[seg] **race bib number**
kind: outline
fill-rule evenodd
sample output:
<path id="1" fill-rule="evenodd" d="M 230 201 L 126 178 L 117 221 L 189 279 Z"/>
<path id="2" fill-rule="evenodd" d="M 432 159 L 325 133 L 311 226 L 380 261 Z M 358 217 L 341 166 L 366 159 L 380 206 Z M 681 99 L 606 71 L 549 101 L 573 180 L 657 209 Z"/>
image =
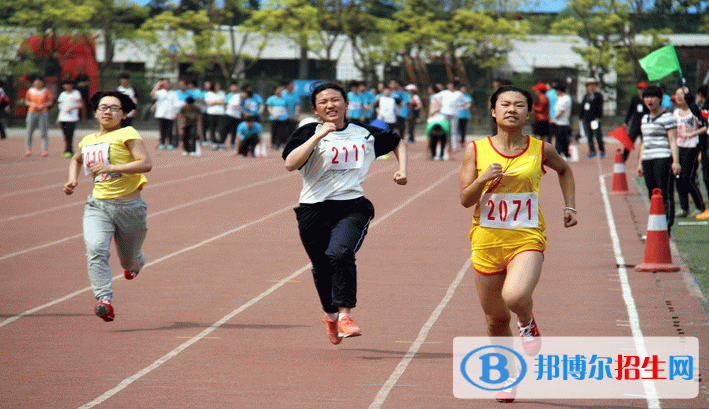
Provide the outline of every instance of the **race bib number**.
<path id="1" fill-rule="evenodd" d="M 487 193 L 482 196 L 481 201 L 480 226 L 484 227 L 500 229 L 529 228 L 536 228 L 539 226 L 538 203 L 538 193 L 534 192 L 527 192 L 525 193 Z"/>
<path id="2" fill-rule="evenodd" d="M 85 175 L 91 175 L 92 173 L 89 167 L 94 163 L 101 163 L 110 164 L 110 143 L 108 142 L 86 146 L 82 148 L 83 163 Z M 93 182 L 101 182 L 117 178 L 122 175 L 119 173 L 113 173 L 107 174 L 97 174 Z"/>
<path id="3" fill-rule="evenodd" d="M 359 143 L 339 141 L 321 141 L 325 154 L 325 159 L 331 170 L 337 170 L 358 169 L 363 167 L 366 150 L 364 143 Z"/>
<path id="4" fill-rule="evenodd" d="M 272 114 L 274 118 L 283 118 L 288 116 L 288 111 L 286 107 L 278 106 L 273 106 L 272 109 Z"/>

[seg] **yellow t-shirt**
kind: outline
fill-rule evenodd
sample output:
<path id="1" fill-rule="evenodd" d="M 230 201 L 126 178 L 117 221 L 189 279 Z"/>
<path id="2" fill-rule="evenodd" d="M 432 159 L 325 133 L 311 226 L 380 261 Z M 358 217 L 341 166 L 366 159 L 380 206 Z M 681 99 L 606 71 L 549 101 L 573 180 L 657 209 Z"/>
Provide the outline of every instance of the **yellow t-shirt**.
<path id="1" fill-rule="evenodd" d="M 498 152 L 494 147 L 490 137 L 475 141 L 476 168 L 479 175 L 493 163 L 500 163 L 505 174 L 500 178 L 487 183 L 479 204 L 476 205 L 470 235 L 472 250 L 492 248 L 516 248 L 532 242 L 540 242 L 546 248 L 545 224 L 539 200 L 539 186 L 541 178 L 546 172 L 543 165 L 544 142 L 528 136 L 527 148 L 522 152 L 514 156 L 506 156 Z"/>
<path id="2" fill-rule="evenodd" d="M 129 126 L 102 135 L 95 133 L 84 137 L 78 145 L 82 153 L 85 173 L 90 175 L 89 166 L 96 161 L 109 164 L 126 164 L 136 160 L 125 143 L 129 140 L 143 140 L 134 128 Z M 144 174 L 133 174 L 111 173 L 97 175 L 94 179 L 95 184 L 91 195 L 97 199 L 112 199 L 129 194 L 140 188 L 148 182 Z"/>

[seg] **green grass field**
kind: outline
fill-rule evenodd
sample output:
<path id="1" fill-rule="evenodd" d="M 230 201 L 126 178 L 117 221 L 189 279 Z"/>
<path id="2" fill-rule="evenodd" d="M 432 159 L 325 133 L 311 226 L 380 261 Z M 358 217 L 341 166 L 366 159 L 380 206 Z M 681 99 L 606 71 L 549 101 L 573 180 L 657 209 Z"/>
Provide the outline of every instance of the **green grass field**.
<path id="1" fill-rule="evenodd" d="M 695 283 L 698 285 L 705 299 L 709 299 L 709 221 L 697 220 L 693 218 L 676 218 L 672 230 L 672 239 L 694 278 Z M 639 177 L 634 181 L 640 190 L 646 192 L 645 184 L 643 179 Z M 700 174 L 700 188 L 702 195 L 706 194 L 703 181 Z M 690 213 L 695 210 L 694 204 L 690 197 Z M 679 210 L 679 204 L 675 207 Z M 675 200 L 677 196 L 675 192 Z"/>

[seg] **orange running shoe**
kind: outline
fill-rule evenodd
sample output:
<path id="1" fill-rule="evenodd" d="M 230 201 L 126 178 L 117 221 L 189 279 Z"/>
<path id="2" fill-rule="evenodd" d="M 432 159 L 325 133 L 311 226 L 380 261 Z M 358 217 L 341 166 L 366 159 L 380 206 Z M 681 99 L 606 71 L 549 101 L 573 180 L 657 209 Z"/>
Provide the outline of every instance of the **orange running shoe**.
<path id="1" fill-rule="evenodd" d="M 696 219 L 701 220 L 709 220 L 709 208 L 701 213 L 695 216 Z"/>
<path id="2" fill-rule="evenodd" d="M 343 338 L 360 336 L 362 334 L 360 329 L 354 322 L 350 315 L 340 315 L 338 322 L 339 336 Z"/>
<path id="3" fill-rule="evenodd" d="M 341 343 L 342 339 L 339 335 L 338 320 L 330 320 L 327 316 L 322 320 L 326 325 L 326 329 L 331 343 L 336 345 Z"/>
<path id="4" fill-rule="evenodd" d="M 517 382 L 518 375 L 511 375 L 503 384 L 504 389 L 497 392 L 495 396 L 496 400 L 501 403 L 512 403 L 515 399 L 516 396 Z"/>

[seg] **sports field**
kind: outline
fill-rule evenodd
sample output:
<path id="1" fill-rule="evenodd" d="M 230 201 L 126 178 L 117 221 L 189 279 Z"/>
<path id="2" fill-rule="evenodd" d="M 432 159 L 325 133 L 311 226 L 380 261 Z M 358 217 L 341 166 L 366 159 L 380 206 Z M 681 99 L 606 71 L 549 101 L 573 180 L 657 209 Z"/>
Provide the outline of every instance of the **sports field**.
<path id="1" fill-rule="evenodd" d="M 30 408 L 104 407 L 109 408 L 488 408 L 501 406 L 492 400 L 460 400 L 452 392 L 452 347 L 455 336 L 485 336 L 485 323 L 475 290 L 468 240 L 471 212 L 458 203 L 461 153 L 446 162 L 428 161 L 422 140 L 409 146 L 409 185 L 394 185 L 395 160 L 376 160 L 364 185 L 365 195 L 374 203 L 376 214 L 358 257 L 358 306 L 352 313 L 364 335 L 335 345 L 329 343 L 305 253 L 299 240 L 293 209 L 302 183 L 298 172 L 286 173 L 279 155 L 256 159 L 234 158 L 209 150 L 198 158 L 181 156 L 180 151 L 156 151 L 155 133 L 145 132 L 154 166 L 143 194 L 148 206 L 147 264 L 136 280 L 126 281 L 113 254 L 115 322 L 107 323 L 93 315 L 94 300 L 88 282 L 81 226 L 84 199 L 91 189 L 90 179 L 82 178 L 74 196 L 65 196 L 61 188 L 66 180 L 68 161 L 60 157 L 63 141 L 57 136 L 50 138 L 50 158 L 22 156 L 22 130 L 11 130 L 10 139 L 0 142 L 0 352 L 0 406 Z M 638 273 L 631 267 L 642 262 L 648 215 L 647 199 L 633 182 L 627 195 L 610 195 L 614 156 L 571 163 L 576 180 L 579 226 L 563 229 L 561 193 L 553 171 L 543 178 L 541 199 L 549 242 L 541 280 L 535 292 L 535 317 L 543 336 L 624 336 L 641 341 L 647 336 L 698 337 L 701 352 L 709 345 L 709 324 L 702 295 L 678 252 L 673 260 L 683 267 L 680 273 Z M 640 396 L 599 400 L 516 400 L 514 408 L 705 408 L 709 406 L 709 359 L 704 352 L 699 358 L 699 395 L 693 399 L 671 400 Z M 632 156 L 627 169 L 635 169 Z"/>

